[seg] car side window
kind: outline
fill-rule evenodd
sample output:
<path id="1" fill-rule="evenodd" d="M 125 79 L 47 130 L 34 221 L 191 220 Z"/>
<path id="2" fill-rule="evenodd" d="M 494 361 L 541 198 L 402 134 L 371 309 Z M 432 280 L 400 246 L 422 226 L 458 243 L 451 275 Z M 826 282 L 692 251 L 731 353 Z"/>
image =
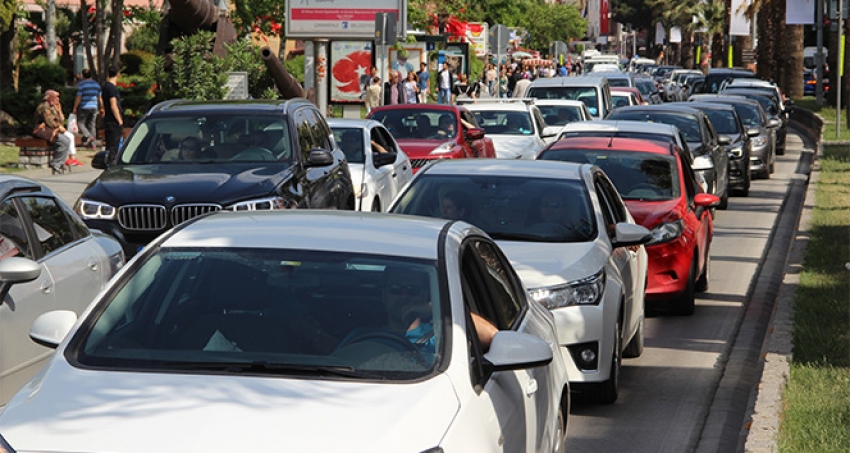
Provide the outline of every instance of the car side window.
<path id="1" fill-rule="evenodd" d="M 470 247 L 476 258 L 482 271 L 480 277 L 482 285 L 480 289 L 485 296 L 486 306 L 480 307 L 484 316 L 491 321 L 501 330 L 509 330 L 515 328 L 525 308 L 523 304 L 525 300 L 518 297 L 518 293 L 515 286 L 515 282 L 510 273 L 507 262 L 491 243 L 476 240 Z"/>
<path id="2" fill-rule="evenodd" d="M 707 143 L 715 143 L 717 140 L 717 135 L 712 125 L 707 116 L 703 116 L 702 121 L 704 124 L 705 129 L 708 135 L 708 139 Z"/>
<path id="3" fill-rule="evenodd" d="M 696 194 L 696 176 L 691 166 L 685 160 L 680 157 L 680 164 L 684 173 L 683 176 L 686 194 L 690 205 L 692 203 Z"/>
<path id="4" fill-rule="evenodd" d="M 301 160 L 306 161 L 310 151 L 320 147 L 320 143 L 318 142 L 313 134 L 313 124 L 309 109 L 299 109 L 292 114 L 292 119 L 295 124 L 295 132 L 298 136 L 298 146 L 301 152 Z"/>
<path id="5" fill-rule="evenodd" d="M 467 111 L 461 111 L 461 118 L 468 123 L 473 125 L 475 128 L 479 128 L 480 126 L 477 120 L 473 114 L 471 112 Z"/>
<path id="6" fill-rule="evenodd" d="M 75 240 L 74 235 L 62 210 L 54 199 L 43 197 L 19 197 L 32 222 L 36 234 L 36 238 L 41 247 L 44 256 L 58 249 Z"/>
<path id="7" fill-rule="evenodd" d="M 331 130 L 318 112 L 318 111 L 310 109 L 306 111 L 309 113 L 310 119 L 312 125 L 311 129 L 314 135 L 314 140 L 318 147 L 329 151 L 333 149 L 331 145 L 330 138 L 332 134 Z"/>
<path id="8" fill-rule="evenodd" d="M 627 213 L 627 209 L 621 199 L 619 193 L 610 181 L 605 178 L 600 178 L 598 182 L 606 197 L 612 213 L 614 222 L 616 223 L 625 222 L 628 218 Z"/>
<path id="9" fill-rule="evenodd" d="M 603 217 L 605 230 L 609 237 L 613 237 L 615 224 L 617 223 L 614 216 L 614 212 L 609 198 L 602 184 L 601 178 L 597 178 L 594 184 L 595 191 L 599 202 Z"/>
<path id="10" fill-rule="evenodd" d="M 24 225 L 24 222 L 12 199 L 8 199 L 0 202 L 0 260 L 12 257 L 22 257 L 32 259 L 29 243 Z"/>
<path id="11" fill-rule="evenodd" d="M 533 119 L 536 124 L 536 128 L 539 135 L 543 135 L 543 130 L 547 125 L 547 124 L 542 115 L 539 109 L 534 108 L 532 112 Z"/>

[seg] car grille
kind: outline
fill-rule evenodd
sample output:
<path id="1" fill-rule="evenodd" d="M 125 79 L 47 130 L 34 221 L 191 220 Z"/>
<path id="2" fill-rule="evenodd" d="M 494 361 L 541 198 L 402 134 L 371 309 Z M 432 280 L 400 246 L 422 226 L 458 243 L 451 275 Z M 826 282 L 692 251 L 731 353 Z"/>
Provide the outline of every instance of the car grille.
<path id="1" fill-rule="evenodd" d="M 160 205 L 129 205 L 120 207 L 118 211 L 118 220 L 121 227 L 127 230 L 140 231 L 155 231 L 164 229 L 170 226 L 166 208 Z M 222 206 L 215 204 L 186 204 L 174 206 L 171 210 L 170 225 L 176 225 L 201 215 L 220 210 Z"/>

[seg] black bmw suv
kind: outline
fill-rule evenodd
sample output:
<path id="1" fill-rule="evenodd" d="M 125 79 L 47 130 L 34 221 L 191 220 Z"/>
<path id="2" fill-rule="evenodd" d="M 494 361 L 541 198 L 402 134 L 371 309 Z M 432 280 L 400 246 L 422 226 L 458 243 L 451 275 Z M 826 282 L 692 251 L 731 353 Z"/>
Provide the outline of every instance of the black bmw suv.
<path id="1" fill-rule="evenodd" d="M 284 101 L 166 101 L 153 107 L 135 127 L 116 156 L 102 151 L 93 158 L 92 167 L 106 170 L 85 189 L 74 208 L 90 227 L 109 233 L 121 242 L 128 257 L 153 239 L 170 228 L 197 216 L 220 210 L 262 210 L 304 208 L 354 209 L 354 200 L 352 184 L 344 154 L 336 145 L 329 127 L 317 107 L 306 100 L 298 98 Z"/>

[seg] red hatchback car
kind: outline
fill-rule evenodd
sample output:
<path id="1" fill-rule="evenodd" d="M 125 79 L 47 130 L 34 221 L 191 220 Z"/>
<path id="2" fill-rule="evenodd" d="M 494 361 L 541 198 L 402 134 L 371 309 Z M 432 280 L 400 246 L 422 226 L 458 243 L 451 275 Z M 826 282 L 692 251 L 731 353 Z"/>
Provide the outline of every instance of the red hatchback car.
<path id="1" fill-rule="evenodd" d="M 377 107 L 366 116 L 384 124 L 410 159 L 414 173 L 432 160 L 482 157 L 495 159 L 496 155 L 492 139 L 485 137 L 484 129 L 480 128 L 473 114 L 465 108 L 453 105 L 429 104 L 402 104 Z"/>
<path id="2" fill-rule="evenodd" d="M 719 197 L 703 192 L 681 149 L 674 144 L 639 139 L 596 137 L 572 137 L 557 141 L 539 155 L 538 160 L 555 160 L 595 164 L 604 170 L 616 187 L 636 222 L 650 230 L 654 238 L 645 246 L 648 257 L 646 301 L 666 301 L 668 312 L 681 315 L 690 315 L 694 313 L 695 292 L 708 290 L 710 269 L 709 250 L 713 235 L 713 214 L 710 208 L 720 203 Z"/>

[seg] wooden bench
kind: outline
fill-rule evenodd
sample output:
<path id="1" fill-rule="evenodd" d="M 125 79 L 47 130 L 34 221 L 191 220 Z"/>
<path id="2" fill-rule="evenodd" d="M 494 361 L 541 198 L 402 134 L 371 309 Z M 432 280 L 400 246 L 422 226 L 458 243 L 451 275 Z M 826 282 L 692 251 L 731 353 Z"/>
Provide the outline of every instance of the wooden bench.
<path id="1" fill-rule="evenodd" d="M 53 146 L 43 139 L 32 137 L 25 137 L 23 138 L 17 138 L 14 143 L 19 149 L 19 158 L 17 167 L 27 169 L 44 168 L 48 168 L 53 152 Z M 82 138 L 78 136 L 75 139 L 75 146 L 78 147 L 82 146 Z M 70 172 L 72 167 L 66 165 L 65 169 Z"/>

